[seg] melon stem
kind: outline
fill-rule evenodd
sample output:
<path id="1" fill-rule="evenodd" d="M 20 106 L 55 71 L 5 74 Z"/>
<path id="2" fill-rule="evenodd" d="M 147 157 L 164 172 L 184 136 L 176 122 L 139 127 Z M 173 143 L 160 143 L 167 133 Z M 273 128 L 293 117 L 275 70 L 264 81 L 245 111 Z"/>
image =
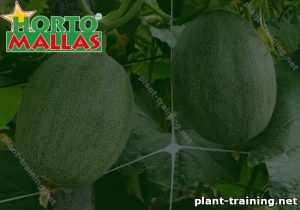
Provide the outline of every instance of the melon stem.
<path id="1" fill-rule="evenodd" d="M 62 189 L 57 191 L 53 196 L 54 199 L 56 203 L 53 209 L 56 210 L 95 210 L 95 205 L 94 186 L 92 185 L 88 185 L 86 186 L 81 188 L 71 189 Z"/>

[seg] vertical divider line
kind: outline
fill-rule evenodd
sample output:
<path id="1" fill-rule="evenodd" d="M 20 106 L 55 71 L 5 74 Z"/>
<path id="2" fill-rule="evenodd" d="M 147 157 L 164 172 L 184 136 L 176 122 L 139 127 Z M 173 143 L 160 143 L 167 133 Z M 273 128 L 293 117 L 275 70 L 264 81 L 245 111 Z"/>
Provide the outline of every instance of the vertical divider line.
<path id="1" fill-rule="evenodd" d="M 171 144 L 174 143 L 176 143 L 175 134 L 174 116 L 174 94 L 173 83 L 172 66 L 173 53 L 173 49 L 174 48 L 170 47 L 170 70 L 171 88 L 171 106 L 172 116 L 171 120 L 172 126 L 172 135 Z M 170 29 L 172 36 L 173 34 L 173 5 L 173 0 L 169 0 L 171 1 L 171 10 Z"/>
<path id="2" fill-rule="evenodd" d="M 172 144 L 175 145 L 176 143 L 175 129 L 174 118 L 174 95 L 173 82 L 172 67 L 173 53 L 173 49 L 174 48 L 170 47 L 170 66 L 171 92 L 171 105 L 172 117 L 171 119 L 172 127 L 171 146 Z M 174 183 L 175 174 L 175 170 L 176 156 L 177 152 L 173 152 L 175 153 L 171 153 L 171 162 L 172 166 L 171 166 L 170 191 L 170 199 L 169 210 L 172 210 L 173 204 Z M 173 5 L 173 0 L 170 0 L 171 6 L 171 10 L 170 29 L 172 36 L 173 34 L 173 16 L 174 16 L 173 12 L 173 8 L 174 4 Z"/>
<path id="3" fill-rule="evenodd" d="M 173 202 L 174 185 L 175 173 L 175 169 L 176 157 L 176 153 L 172 153 L 171 156 L 171 165 L 172 163 L 171 172 L 171 177 L 170 181 L 171 179 L 170 195 L 169 210 L 172 210 Z"/>

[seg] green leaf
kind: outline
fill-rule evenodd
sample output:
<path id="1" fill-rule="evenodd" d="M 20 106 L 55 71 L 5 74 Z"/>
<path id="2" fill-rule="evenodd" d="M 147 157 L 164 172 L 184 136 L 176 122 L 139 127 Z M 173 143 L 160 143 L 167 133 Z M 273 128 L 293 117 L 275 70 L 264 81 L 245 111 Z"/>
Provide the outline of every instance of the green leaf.
<path id="1" fill-rule="evenodd" d="M 12 12 L 10 11 L 14 8 L 15 2 L 14 0 L 2 0 L 0 3 L 0 14 L 5 14 L 9 12 Z"/>
<path id="2" fill-rule="evenodd" d="M 170 63 L 164 60 L 159 60 L 155 62 L 154 67 L 152 73 L 152 80 L 151 82 L 162 79 L 168 79 L 170 76 Z M 143 76 L 147 77 L 150 63 L 148 60 L 147 62 L 143 62 L 134 64 L 130 66 L 130 69 L 132 69 L 132 73 L 133 73 L 139 76 Z"/>
<path id="3" fill-rule="evenodd" d="M 184 149 L 177 153 L 175 171 L 175 187 L 184 187 L 200 181 L 211 184 L 233 182 L 238 181 L 240 172 L 240 164 L 233 159 L 230 153 L 208 152 L 208 151 Z M 151 116 L 152 111 L 145 111 L 146 107 L 141 108 L 137 106 L 135 113 L 133 130 L 127 146 L 124 151 L 115 167 L 128 163 L 165 148 L 171 142 L 171 134 L 163 132 L 155 120 L 157 118 Z M 128 176 L 135 173 L 139 174 L 146 172 L 149 181 L 160 185 L 166 188 L 170 188 L 171 163 L 171 159 L 168 153 L 163 152 L 123 168 L 120 172 L 124 175 Z M 193 130 L 187 130 L 188 135 L 194 140 L 190 145 L 196 147 L 203 147 L 218 148 L 222 149 L 221 145 L 210 144 L 202 138 Z M 186 144 L 185 140 L 178 133 L 177 137 L 179 143 Z M 138 101 L 144 101 L 147 99 L 141 99 Z"/>
<path id="4" fill-rule="evenodd" d="M 231 197 L 238 198 L 243 198 L 243 195 L 245 191 L 245 188 L 237 185 L 227 184 L 220 184 L 216 186 L 216 187 L 220 193 L 221 193 L 222 197 L 227 198 Z"/>
<path id="5" fill-rule="evenodd" d="M 4 126 L 9 122 L 10 122 L 17 112 L 22 94 L 23 94 L 23 88 L 19 86 L 15 87 L 5 88 L 1 88 L 0 91 L 0 128 Z"/>
<path id="6" fill-rule="evenodd" d="M 32 179 L 31 179 L 19 162 L 19 160 L 15 157 L 14 157 L 10 151 L 0 151 L 0 166 L 1 164 L 0 171 L 0 200 L 7 199 L 9 198 L 17 195 L 17 196 L 25 194 L 37 192 L 37 186 L 36 188 Z M 10 197 L 7 196 L 10 195 Z"/>
<path id="7" fill-rule="evenodd" d="M 187 150 L 185 149 L 178 153 L 176 168 L 176 173 L 179 175 L 177 180 L 181 186 L 187 186 L 200 181 L 206 183 L 212 184 L 223 183 L 236 183 L 238 182 L 241 169 L 241 164 L 234 160 L 231 153 L 218 152 L 214 151 L 196 150 Z M 191 129 L 185 130 L 185 131 L 189 138 L 191 138 L 191 142 L 187 142 L 186 138 L 178 133 L 177 132 L 177 136 L 178 142 L 182 145 L 188 145 L 196 148 L 200 147 L 203 148 L 224 149 L 221 145 L 213 144 L 202 138 L 198 133 Z"/>
<path id="8" fill-rule="evenodd" d="M 277 35 L 287 46 L 290 50 L 290 51 L 294 51 L 298 49 L 299 49 L 300 45 L 300 38 L 299 40 L 300 32 L 300 24 L 293 24 L 285 22 L 284 23 L 278 22 L 277 22 L 270 24 L 269 27 L 272 34 Z"/>
<path id="9" fill-rule="evenodd" d="M 254 166 L 265 162 L 269 175 L 269 186 L 271 196 L 277 198 L 287 198 L 300 197 L 300 170 L 299 166 L 300 152 L 300 71 L 292 71 L 287 65 L 281 62 L 276 65 L 278 82 L 277 104 L 271 121 L 266 130 L 254 140 L 254 144 L 259 145 L 256 149 L 252 151 L 248 158 L 249 166 Z M 294 208 L 290 207 L 290 209 L 300 209 L 297 207 Z"/>
<path id="10" fill-rule="evenodd" d="M 214 186 L 220 193 L 223 197 L 227 198 L 231 197 L 238 198 L 243 198 L 243 197 L 255 194 L 260 193 L 267 183 L 267 175 L 265 167 L 259 166 L 256 168 L 249 168 L 247 162 L 247 158 L 243 158 L 242 161 L 242 169 L 240 175 L 240 179 L 238 183 L 234 183 L 218 184 Z M 251 179 L 254 173 L 256 174 L 254 179 L 253 180 Z"/>
<path id="11" fill-rule="evenodd" d="M 9 199 L 34 193 L 38 191 L 37 187 L 32 179 L 26 172 L 22 165 L 20 163 L 18 159 L 14 156 L 12 152 L 8 151 L 0 151 L 0 205 L 0 210 L 21 210 L 25 209 L 40 210 L 44 209 L 40 205 L 38 195 L 11 201 L 7 202 L 1 202 Z"/>
<path id="12" fill-rule="evenodd" d="M 1 201 L 22 196 L 28 195 L 29 194 L 36 193 L 38 190 L 33 181 L 26 172 L 19 162 L 18 159 L 13 156 L 11 152 L 7 151 L 0 151 L 0 163 L 1 167 L 0 168 L 0 210 L 21 210 L 25 209 L 40 210 L 42 209 L 39 203 L 38 196 L 29 197 L 2 203 Z"/>
<path id="13" fill-rule="evenodd" d="M 155 121 L 138 107 L 136 106 L 134 117 L 134 123 L 132 133 L 130 137 L 129 141 L 118 162 L 115 167 L 126 164 L 137 159 L 150 154 L 159 150 L 167 146 L 170 142 L 171 135 L 167 133 L 163 133 Z M 154 156 L 147 159 L 128 166 L 125 169 L 121 170 L 121 174 L 128 176 L 132 174 L 138 174 L 142 173 L 146 169 L 148 169 L 149 176 L 158 178 L 153 182 L 158 182 L 163 185 L 168 186 L 170 177 L 170 164 L 164 164 L 164 161 L 170 159 L 168 156 L 163 155 L 157 155 L 157 157 Z M 166 177 L 161 177 L 158 173 L 163 171 L 167 171 Z M 161 171 L 156 171 L 159 167 Z M 165 181 L 168 184 L 164 184 Z"/>
<path id="14" fill-rule="evenodd" d="M 180 26 L 174 26 L 172 31 L 169 29 L 162 28 L 158 28 L 151 26 L 150 25 L 150 29 L 152 36 L 158 39 L 163 42 L 167 43 L 170 46 L 168 47 L 174 48 L 176 44 L 178 39 L 183 31 L 185 27 L 186 26 L 182 25 Z"/>
<path id="15" fill-rule="evenodd" d="M 11 85 L 9 84 L 14 84 L 17 82 L 11 79 L 5 78 L 7 77 L 0 76 L 0 87 L 2 86 Z"/>

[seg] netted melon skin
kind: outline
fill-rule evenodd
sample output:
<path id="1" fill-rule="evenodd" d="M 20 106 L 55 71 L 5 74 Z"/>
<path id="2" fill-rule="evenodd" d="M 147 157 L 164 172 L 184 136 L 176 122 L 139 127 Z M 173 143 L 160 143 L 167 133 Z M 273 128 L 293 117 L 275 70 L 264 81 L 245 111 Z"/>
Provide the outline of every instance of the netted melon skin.
<path id="1" fill-rule="evenodd" d="M 52 56 L 44 62 L 34 74 L 25 92 L 17 119 L 16 137 L 18 150 L 35 172 L 53 185 L 60 187 L 77 187 L 94 182 L 100 177 L 113 165 L 120 155 L 127 142 L 131 129 L 133 106 L 133 98 L 131 85 L 128 77 L 122 66 L 106 54 L 75 53 L 73 54 L 57 54 Z"/>
<path id="2" fill-rule="evenodd" d="M 228 145 L 240 145 L 256 136 L 264 130 L 270 121 L 275 106 L 276 98 L 276 91 L 277 87 L 275 70 L 272 58 L 266 47 L 261 40 L 256 30 L 247 22 L 235 14 L 222 10 L 216 10 L 204 14 L 198 17 L 188 25 L 179 39 L 174 51 L 172 66 L 173 72 L 173 83 L 175 91 L 175 100 L 181 112 L 188 118 L 195 129 L 204 137 L 213 142 Z"/>

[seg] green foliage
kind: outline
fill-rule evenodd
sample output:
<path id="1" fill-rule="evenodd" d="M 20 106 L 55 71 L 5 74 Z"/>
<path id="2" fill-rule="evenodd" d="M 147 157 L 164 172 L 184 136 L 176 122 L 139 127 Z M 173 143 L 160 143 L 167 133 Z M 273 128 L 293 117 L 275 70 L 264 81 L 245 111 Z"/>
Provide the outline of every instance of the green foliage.
<path id="1" fill-rule="evenodd" d="M 11 121 L 17 112 L 19 107 L 20 100 L 23 93 L 23 88 L 19 86 L 17 87 L 0 88 L 0 128 L 4 127 L 7 123 Z M 1 84 L 1 80 L 0 82 Z"/>
<path id="2" fill-rule="evenodd" d="M 283 47 L 286 47 L 286 51 L 291 53 L 292 52 L 298 49 L 300 45 L 299 37 L 300 35 L 300 24 L 283 23 L 279 22 L 275 22 L 269 25 L 270 30 L 278 39 L 282 39 Z"/>
<path id="3" fill-rule="evenodd" d="M 231 154 L 226 154 L 194 150 L 183 150 L 177 155 L 176 175 L 176 187 L 180 189 L 191 185 L 198 181 L 199 181 L 211 184 L 220 183 L 234 182 L 238 180 L 240 171 L 240 165 L 231 156 Z M 129 162 L 157 151 L 167 146 L 170 142 L 171 136 L 169 133 L 163 132 L 155 121 L 157 114 L 156 112 L 150 110 L 151 106 L 147 108 L 140 103 L 136 108 L 135 113 L 133 130 L 127 146 L 115 167 Z M 171 164 L 165 164 L 170 162 L 170 156 L 164 153 L 160 153 L 156 156 L 150 157 L 144 160 L 129 166 L 121 170 L 121 174 L 128 176 L 134 174 L 140 174 L 145 172 L 149 180 L 166 188 L 170 188 L 170 178 Z M 193 140 L 193 146 L 197 146 L 222 149 L 221 146 L 212 144 L 203 139 L 194 131 L 190 129 L 185 130 Z M 147 103 L 147 105 L 151 104 L 150 97 L 139 93 L 135 98 L 136 103 L 142 101 Z M 180 144 L 188 144 L 182 136 L 178 132 L 177 137 Z M 209 175 L 213 172 L 214 176 Z"/>
<path id="4" fill-rule="evenodd" d="M 270 192 L 273 197 L 300 197 L 300 190 L 299 185 L 293 183 L 300 182 L 300 171 L 298 170 L 298 166 L 300 142 L 299 135 L 300 137 L 300 105 L 299 101 L 300 89 L 300 76 L 299 72 L 294 72 L 289 69 L 287 65 L 282 62 L 277 64 L 278 90 L 278 94 L 277 105 L 272 119 L 266 130 L 259 136 L 255 140 L 257 147 L 256 149 L 252 151 L 249 157 L 249 164 L 253 166 L 261 163 L 265 163 L 268 169 L 269 177 Z"/>
<path id="5" fill-rule="evenodd" d="M 23 168 L 16 159 L 10 152 L 6 151 L 0 151 L 0 166 L 1 164 L 0 173 L 0 200 L 3 200 L 16 197 L 21 196 L 28 194 L 35 193 L 36 191 L 36 187 L 33 183 L 31 179 L 26 173 Z M 13 201 L 6 203 L 0 203 L 0 210 L 29 209 L 34 208 L 34 210 L 42 209 L 38 202 L 37 196 L 32 197 L 22 200 Z"/>
<path id="6" fill-rule="evenodd" d="M 260 36 L 274 56 L 274 62 L 285 57 L 275 56 L 279 54 L 280 49 L 272 49 L 272 41 L 268 35 L 273 34 L 289 57 L 295 51 L 292 61 L 300 65 L 299 41 L 300 5 L 298 0 L 251 0 L 256 16 L 250 13 L 245 6 L 248 0 L 213 0 L 173 0 L 174 25 L 171 31 L 169 19 L 164 15 L 171 15 L 171 5 L 169 0 L 147 0 L 156 7 L 156 11 L 144 5 L 133 19 L 116 29 L 107 32 L 108 44 L 108 54 L 122 64 L 130 77 L 134 93 L 135 106 L 133 119 L 133 130 L 127 145 L 121 156 L 112 169 L 159 151 L 170 143 L 172 126 L 170 120 L 161 109 L 154 98 L 145 90 L 145 86 L 138 80 L 141 75 L 148 79 L 149 83 L 168 108 L 172 107 L 171 73 L 170 66 L 171 47 L 174 47 L 183 30 L 189 22 L 204 12 L 213 8 L 223 8 L 239 15 L 250 23 L 260 32 Z M 300 85 L 299 70 L 295 73 L 283 61 L 276 64 L 277 79 L 279 87 L 276 108 L 270 124 L 264 132 L 240 150 L 251 152 L 249 156 L 242 154 L 239 161 L 234 160 L 231 153 L 200 150 L 184 150 L 177 154 L 175 170 L 175 186 L 173 198 L 173 210 L 193 210 L 194 198 L 204 195 L 211 198 L 226 197 L 262 196 L 266 198 L 300 196 L 299 145 L 299 106 Z M 105 175 L 95 183 L 95 192 L 96 210 L 114 210 L 119 209 L 142 210 L 169 210 L 171 166 L 171 159 L 169 153 L 159 153 Z M 0 19 L 0 122 L 2 130 L 14 139 L 16 123 L 14 119 L 22 93 L 32 75 L 42 62 L 49 59 L 49 55 L 39 54 L 6 54 L 3 49 L 5 42 L 5 31 L 9 30 L 9 23 Z M 37 187 L 16 158 L 2 147 L 0 142 L 0 210 L 40 210 L 37 196 L 1 203 L 4 200 L 37 192 Z M 204 139 L 197 133 L 184 113 L 175 111 L 174 115 L 183 128 L 176 131 L 177 142 L 183 145 L 221 150 L 234 148 L 211 143 Z M 110 16 L 111 20 L 116 20 L 130 9 L 137 0 L 93 0 L 94 4 L 92 10 Z M 45 1 L 36 0 L 30 1 L 18 1 L 24 9 L 34 7 L 47 16 L 51 1 L 44 5 Z M 267 210 L 267 207 L 216 206 L 212 207 L 206 206 L 199 208 L 205 210 Z M 15 2 L 11 0 L 0 0 L 0 15 L 10 12 Z M 82 136 L 78 142 L 68 140 L 68 146 L 80 149 L 89 138 Z M 79 130 L 82 135 L 93 129 L 96 123 L 90 123 L 87 127 Z M 68 112 L 70 108 L 61 109 L 58 105 L 55 117 Z M 300 210 L 296 207 L 277 207 L 273 210 Z M 183 129 L 193 141 L 187 141 L 180 133 Z M 62 84 L 54 81 L 56 85 L 48 86 L 50 92 Z M 68 151 L 56 159 L 63 160 L 68 156 Z M 98 169 L 100 163 L 87 164 Z M 44 143 L 43 147 L 51 149 L 52 145 Z M 117 84 L 111 82 L 109 90 Z M 62 77 L 57 75 L 57 80 L 61 81 Z M 226 33 L 219 33 L 221 38 Z M 89 84 L 97 85 L 90 80 Z M 30 117 L 36 115 L 28 113 Z M 94 114 L 98 111 L 89 111 Z M 80 173 L 79 169 L 73 171 Z M 257 22 L 257 17 L 262 22 Z M 32 148 L 37 149 L 36 144 Z"/>

